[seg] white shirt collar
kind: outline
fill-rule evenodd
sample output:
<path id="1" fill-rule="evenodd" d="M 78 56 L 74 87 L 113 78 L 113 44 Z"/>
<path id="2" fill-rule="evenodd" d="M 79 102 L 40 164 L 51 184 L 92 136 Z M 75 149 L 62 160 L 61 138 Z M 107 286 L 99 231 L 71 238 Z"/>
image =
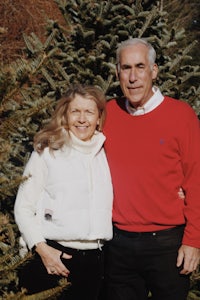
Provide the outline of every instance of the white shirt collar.
<path id="1" fill-rule="evenodd" d="M 160 91 L 160 90 L 158 87 L 154 86 L 152 88 L 153 93 L 154 93 L 152 97 L 141 107 L 139 107 L 136 109 L 131 106 L 127 98 L 125 103 L 127 111 L 132 115 L 136 116 L 145 114 L 151 111 L 157 107 L 157 106 L 161 104 L 161 103 L 164 99 L 164 97 Z"/>

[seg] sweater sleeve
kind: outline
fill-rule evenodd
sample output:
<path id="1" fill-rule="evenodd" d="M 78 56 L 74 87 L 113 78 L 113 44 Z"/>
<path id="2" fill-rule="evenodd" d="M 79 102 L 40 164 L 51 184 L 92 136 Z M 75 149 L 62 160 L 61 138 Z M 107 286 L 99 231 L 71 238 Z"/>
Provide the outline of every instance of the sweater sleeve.
<path id="1" fill-rule="evenodd" d="M 40 242 L 45 241 L 45 238 L 43 237 L 41 227 L 36 215 L 36 211 L 37 203 L 42 196 L 44 190 L 46 177 L 47 177 L 47 167 L 41 155 L 34 151 L 31 156 L 25 168 L 23 175 L 28 178 L 19 187 L 15 203 L 14 210 L 15 220 L 18 226 L 23 238 L 27 244 L 30 250 L 36 243 Z"/>
<path id="2" fill-rule="evenodd" d="M 183 240 L 183 244 L 198 248 L 200 248 L 200 124 L 198 119 L 193 114 L 186 126 L 183 136 L 181 148 L 182 162 L 183 162 L 182 166 L 184 174 L 184 180 L 182 186 L 185 192 L 185 204 L 184 213 L 186 221 L 186 226 L 184 235 Z"/>

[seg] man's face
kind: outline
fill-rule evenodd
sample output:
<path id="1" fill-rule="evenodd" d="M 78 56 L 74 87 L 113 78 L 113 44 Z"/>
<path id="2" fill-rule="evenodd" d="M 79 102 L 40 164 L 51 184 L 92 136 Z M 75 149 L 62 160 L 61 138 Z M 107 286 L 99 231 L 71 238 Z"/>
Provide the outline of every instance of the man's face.
<path id="1" fill-rule="evenodd" d="M 121 50 L 120 57 L 119 71 L 117 75 L 120 81 L 121 88 L 124 95 L 135 108 L 142 106 L 148 101 L 153 94 L 152 89 L 152 81 L 156 78 L 158 71 L 157 65 L 155 64 L 151 67 L 149 62 L 148 55 L 148 49 L 145 45 L 141 44 L 129 46 Z"/>

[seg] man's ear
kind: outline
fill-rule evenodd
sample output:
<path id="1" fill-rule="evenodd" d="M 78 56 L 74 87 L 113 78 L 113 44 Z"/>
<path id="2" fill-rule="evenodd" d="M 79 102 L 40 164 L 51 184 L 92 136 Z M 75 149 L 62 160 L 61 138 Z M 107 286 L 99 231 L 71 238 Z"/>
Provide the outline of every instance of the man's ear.
<path id="1" fill-rule="evenodd" d="M 158 72 L 158 65 L 156 64 L 153 65 L 152 74 L 152 80 L 155 80 L 157 78 Z"/>
<path id="2" fill-rule="evenodd" d="M 115 71 L 117 80 L 119 80 L 120 75 L 119 74 L 118 65 L 116 65 L 116 70 Z"/>

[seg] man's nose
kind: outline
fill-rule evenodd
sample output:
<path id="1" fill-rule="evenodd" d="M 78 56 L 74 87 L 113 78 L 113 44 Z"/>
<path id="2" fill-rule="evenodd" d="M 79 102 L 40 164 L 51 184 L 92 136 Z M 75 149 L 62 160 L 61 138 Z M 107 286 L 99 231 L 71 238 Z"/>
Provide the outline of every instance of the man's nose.
<path id="1" fill-rule="evenodd" d="M 131 69 L 129 75 L 129 80 L 130 82 L 134 82 L 137 78 L 136 71 L 135 69 Z"/>

